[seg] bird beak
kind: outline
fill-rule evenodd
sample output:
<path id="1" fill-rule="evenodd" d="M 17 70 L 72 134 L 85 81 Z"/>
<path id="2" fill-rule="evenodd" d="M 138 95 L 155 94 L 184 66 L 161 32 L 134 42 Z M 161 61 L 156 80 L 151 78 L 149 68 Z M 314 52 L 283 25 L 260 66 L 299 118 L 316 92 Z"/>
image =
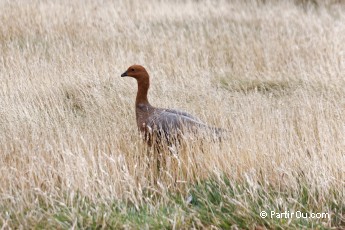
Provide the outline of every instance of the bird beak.
<path id="1" fill-rule="evenodd" d="M 127 71 L 125 72 L 122 74 L 121 73 L 121 77 L 129 76 L 127 75 Z"/>

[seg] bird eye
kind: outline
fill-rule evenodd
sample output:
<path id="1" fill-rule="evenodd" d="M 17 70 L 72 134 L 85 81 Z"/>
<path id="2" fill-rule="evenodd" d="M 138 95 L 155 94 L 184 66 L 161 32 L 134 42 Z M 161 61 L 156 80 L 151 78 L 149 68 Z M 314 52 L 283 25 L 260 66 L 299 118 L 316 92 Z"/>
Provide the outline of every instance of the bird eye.
<path id="1" fill-rule="evenodd" d="M 134 72 L 135 71 L 133 67 L 132 69 L 130 70 Z"/>

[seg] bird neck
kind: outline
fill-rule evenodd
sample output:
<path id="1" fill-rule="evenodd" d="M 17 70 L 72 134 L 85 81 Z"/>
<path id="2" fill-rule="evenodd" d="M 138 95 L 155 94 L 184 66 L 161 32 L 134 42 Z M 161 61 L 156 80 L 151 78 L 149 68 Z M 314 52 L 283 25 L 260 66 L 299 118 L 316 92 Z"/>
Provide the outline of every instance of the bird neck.
<path id="1" fill-rule="evenodd" d="M 138 80 L 138 89 L 136 99 L 136 106 L 141 105 L 139 104 L 149 105 L 149 102 L 147 97 L 148 91 L 150 85 L 149 81 L 149 77 L 147 76 Z"/>

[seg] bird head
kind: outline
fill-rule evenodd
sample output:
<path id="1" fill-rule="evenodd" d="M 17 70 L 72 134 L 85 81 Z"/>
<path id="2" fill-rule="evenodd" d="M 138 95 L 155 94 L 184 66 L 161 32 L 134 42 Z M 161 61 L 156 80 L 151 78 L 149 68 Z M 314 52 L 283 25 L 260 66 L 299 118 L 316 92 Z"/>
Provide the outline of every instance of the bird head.
<path id="1" fill-rule="evenodd" d="M 125 77 L 127 76 L 132 77 L 138 80 L 141 78 L 148 76 L 148 74 L 146 70 L 143 66 L 139 65 L 131 65 L 122 75 L 121 73 L 121 77 Z"/>

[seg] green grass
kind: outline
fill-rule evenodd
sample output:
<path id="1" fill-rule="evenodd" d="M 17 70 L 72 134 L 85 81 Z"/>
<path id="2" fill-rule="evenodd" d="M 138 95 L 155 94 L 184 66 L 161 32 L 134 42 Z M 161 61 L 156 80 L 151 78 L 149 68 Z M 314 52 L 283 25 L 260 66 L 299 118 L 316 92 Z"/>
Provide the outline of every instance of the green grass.
<path id="1" fill-rule="evenodd" d="M 137 229 L 148 228 L 152 229 L 193 228 L 207 228 L 214 226 L 225 230 L 235 226 L 241 229 L 251 229 L 257 227 L 265 227 L 275 229 L 313 228 L 322 229 L 329 229 L 334 226 L 341 226 L 345 224 L 342 214 L 345 210 L 345 204 L 335 200 L 343 200 L 343 197 L 337 197 L 337 193 L 330 194 L 326 197 L 321 197 L 317 192 L 311 193 L 307 181 L 302 181 L 298 191 L 295 195 L 289 191 L 262 184 L 258 184 L 254 187 L 245 182 L 238 184 L 234 184 L 225 177 L 214 178 L 199 182 L 190 186 L 187 193 L 180 193 L 168 194 L 166 198 L 158 197 L 153 203 L 152 194 L 148 193 L 146 199 L 151 201 L 137 206 L 129 202 L 125 203 L 118 200 L 110 200 L 102 202 L 96 202 L 78 193 L 73 196 L 67 194 L 63 197 L 57 197 L 47 202 L 46 197 L 37 194 L 32 198 L 36 201 L 34 206 L 29 206 L 20 212 L 12 212 L 10 203 L 2 202 L 1 212 L 2 216 L 7 216 L 8 225 L 14 227 L 24 224 L 29 228 L 42 229 L 51 228 L 64 229 L 76 227 L 85 229 L 120 228 L 132 228 Z M 299 211 L 304 213 L 311 212 L 326 212 L 330 214 L 330 219 L 281 218 L 273 217 L 260 218 L 260 211 L 272 212 Z M 39 215 L 40 221 L 30 221 L 35 215 Z M 185 198 L 190 195 L 194 198 L 188 204 Z M 4 226 L 5 220 L 0 220 L 0 224 Z"/>
<path id="2" fill-rule="evenodd" d="M 221 88 L 225 89 L 231 92 L 240 92 L 245 94 L 252 93 L 256 92 L 261 94 L 268 95 L 270 94 L 276 96 L 290 94 L 295 90 L 299 88 L 303 87 L 303 82 L 294 80 L 287 79 L 281 80 L 270 80 L 248 79 L 241 77 L 236 77 L 233 76 L 229 77 L 219 77 L 218 81 Z"/>

